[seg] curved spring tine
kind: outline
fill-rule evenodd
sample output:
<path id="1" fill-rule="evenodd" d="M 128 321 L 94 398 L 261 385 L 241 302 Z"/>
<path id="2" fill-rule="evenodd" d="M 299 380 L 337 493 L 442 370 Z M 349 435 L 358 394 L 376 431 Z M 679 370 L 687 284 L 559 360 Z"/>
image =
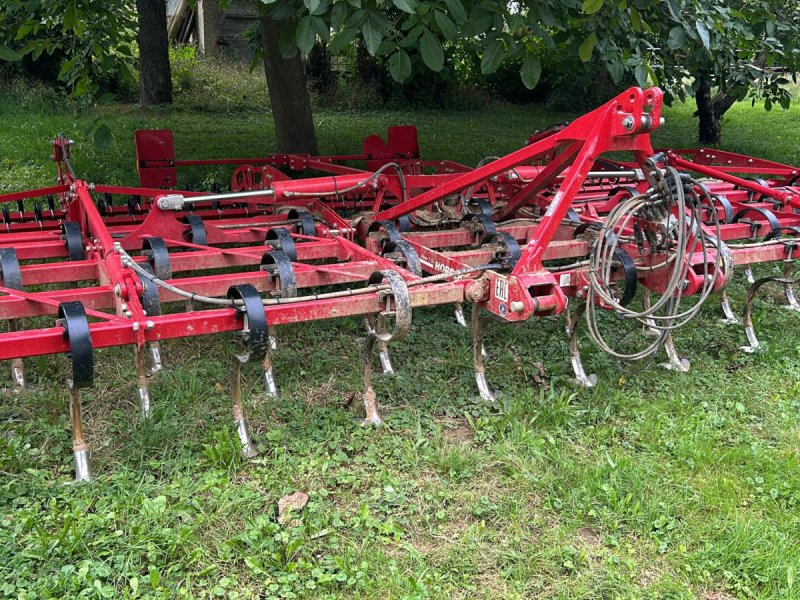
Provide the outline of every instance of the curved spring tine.
<path id="1" fill-rule="evenodd" d="M 372 386 L 372 366 L 371 366 L 373 351 L 377 338 L 374 331 L 377 324 L 377 319 L 373 314 L 365 318 L 368 324 L 368 332 L 364 342 L 362 354 L 362 371 L 364 386 L 363 400 L 365 409 L 365 418 L 359 423 L 363 426 L 373 425 L 378 426 L 382 424 L 382 420 L 379 413 L 377 403 L 377 397 Z"/>
<path id="2" fill-rule="evenodd" d="M 75 475 L 74 482 L 83 482 L 92 480 L 90 462 L 90 456 L 88 447 L 85 441 L 83 429 L 81 402 L 81 391 L 79 387 L 73 387 L 68 380 L 68 384 L 70 395 L 70 410 L 73 432 L 73 451 Z"/>
<path id="3" fill-rule="evenodd" d="M 455 316 L 457 324 L 461 326 L 466 328 L 467 324 L 465 318 L 463 309 L 463 305 L 460 303 L 455 303 Z"/>
<path id="4" fill-rule="evenodd" d="M 690 362 L 688 359 L 680 357 L 675 347 L 671 333 L 668 332 L 664 340 L 664 349 L 668 358 L 668 362 L 661 364 L 664 368 L 681 372 L 688 372 L 690 368 Z"/>
<path id="5" fill-rule="evenodd" d="M 145 358 L 146 350 L 144 345 L 135 347 L 135 363 L 137 374 L 137 380 L 138 388 L 137 392 L 139 404 L 141 419 L 149 419 L 151 416 L 151 401 L 147 383 L 148 371 L 146 367 L 146 362 Z"/>
<path id="6" fill-rule="evenodd" d="M 737 324 L 740 322 L 733 311 L 731 307 L 729 298 L 727 294 L 727 290 L 723 290 L 721 294 L 721 301 L 720 305 L 724 315 L 724 318 L 720 321 L 725 324 Z"/>
<path id="7" fill-rule="evenodd" d="M 657 337 L 661 335 L 661 333 L 655 326 L 655 321 L 649 318 L 645 318 L 645 322 L 648 324 L 644 326 L 644 335 L 653 337 Z M 651 306 L 650 297 L 650 293 L 648 289 L 644 289 L 642 298 L 644 310 L 648 310 Z"/>
<path id="8" fill-rule="evenodd" d="M 248 459 L 258 455 L 258 448 L 253 443 L 248 421 L 245 415 L 242 400 L 241 377 L 241 365 L 249 359 L 249 355 L 240 356 L 234 355 L 231 360 L 231 385 L 232 413 L 237 435 L 241 444 L 241 454 L 243 458 Z"/>
<path id="9" fill-rule="evenodd" d="M 755 333 L 752 316 L 752 305 L 758 291 L 764 284 L 771 282 L 777 282 L 783 284 L 784 286 L 794 284 L 794 280 L 783 277 L 765 277 L 755 281 L 748 289 L 745 299 L 743 315 L 743 322 L 749 345 L 745 346 L 740 346 L 740 349 L 748 353 L 753 353 L 762 349 L 762 347 Z"/>
<path id="10" fill-rule="evenodd" d="M 575 311 L 571 311 L 568 307 L 564 314 L 565 316 L 565 327 L 569 342 L 570 361 L 575 375 L 575 380 L 577 384 L 583 387 L 590 388 L 595 387 L 598 380 L 596 374 L 591 374 L 587 375 L 584 369 L 581 358 L 577 338 L 577 327 L 585 310 L 585 303 L 581 303 Z"/>
<path id="11" fill-rule="evenodd" d="M 471 326 L 473 341 L 473 358 L 475 377 L 480 396 L 485 401 L 495 403 L 496 399 L 490 388 L 486 378 L 484 361 L 485 351 L 483 341 L 485 329 L 485 323 L 480 316 L 480 311 L 481 307 L 477 302 L 472 305 Z"/>
<path id="12" fill-rule="evenodd" d="M 150 367 L 147 372 L 148 377 L 152 376 L 163 369 L 163 364 L 160 349 L 160 344 L 157 340 L 152 342 L 147 343 L 147 347 L 150 358 Z"/>
<path id="13" fill-rule="evenodd" d="M 788 302 L 787 309 L 800 312 L 800 304 L 797 299 L 793 287 L 794 281 L 790 278 L 794 265 L 794 260 L 786 260 L 784 266 L 783 273 L 783 277 L 788 280 L 784 285 L 784 291 Z"/>

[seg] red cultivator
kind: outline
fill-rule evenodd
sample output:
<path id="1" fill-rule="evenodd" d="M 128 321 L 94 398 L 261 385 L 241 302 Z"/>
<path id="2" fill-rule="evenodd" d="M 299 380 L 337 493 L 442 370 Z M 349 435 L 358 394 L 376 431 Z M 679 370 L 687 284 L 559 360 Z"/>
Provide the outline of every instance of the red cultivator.
<path id="1" fill-rule="evenodd" d="M 670 333 L 693 318 L 712 293 L 719 292 L 726 319 L 737 321 L 724 294 L 735 264 L 743 266 L 751 283 L 743 316 L 750 352 L 758 348 L 749 307 L 758 288 L 771 280 L 784 286 L 790 306 L 798 310 L 789 273 L 800 236 L 800 188 L 793 187 L 798 173 L 793 167 L 715 150 L 653 151 L 648 134 L 661 125 L 661 91 L 633 88 L 571 123 L 535 133 L 523 148 L 473 168 L 452 161 L 421 161 L 414 127 L 390 127 L 387 141 L 369 136 L 360 155 L 319 157 L 288 155 L 222 160 L 176 160 L 170 131 L 138 131 L 137 158 L 142 188 L 107 186 L 79 180 L 70 166 L 70 142 L 60 137 L 52 145 L 59 175 L 56 186 L 0 196 L 4 229 L 0 231 L 0 317 L 8 321 L 8 331 L 0 335 L 0 359 L 11 360 L 15 384 L 25 385 L 24 357 L 66 352 L 71 361 L 70 392 L 77 480 L 90 478 L 88 450 L 83 439 L 80 390 L 93 384 L 94 351 L 108 346 L 133 346 L 142 417 L 151 414 L 147 379 L 161 369 L 159 344 L 168 339 L 240 330 L 244 346 L 231 365 L 233 412 L 245 456 L 255 453 L 242 402 L 239 371 L 242 363 L 262 361 L 267 394 L 278 395 L 271 359 L 275 329 L 287 323 L 362 315 L 366 331 L 363 360 L 365 423 L 381 423 L 370 372 L 376 346 L 384 373 L 393 372 L 388 347 L 410 330 L 413 309 L 442 304 L 454 305 L 458 321 L 466 325 L 462 305 L 471 302 L 475 376 L 481 397 L 495 400 L 484 371 L 483 312 L 511 322 L 564 313 L 577 383 L 592 387 L 597 379 L 583 371 L 575 330 L 583 317 L 592 340 L 613 356 L 638 361 L 665 349 L 670 367 L 686 371 L 688 362 L 678 357 Z M 234 168 L 228 193 L 177 191 L 181 167 L 223 164 Z M 651 336 L 625 351 L 613 347 L 602 331 L 599 308 L 615 314 Z M 784 262 L 784 277 L 752 280 L 751 263 Z"/>

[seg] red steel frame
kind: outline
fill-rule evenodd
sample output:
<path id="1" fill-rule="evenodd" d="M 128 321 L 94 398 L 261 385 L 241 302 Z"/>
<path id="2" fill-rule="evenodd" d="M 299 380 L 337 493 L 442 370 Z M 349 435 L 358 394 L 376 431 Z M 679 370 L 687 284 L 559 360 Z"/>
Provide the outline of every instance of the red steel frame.
<path id="1" fill-rule="evenodd" d="M 176 159 L 172 131 L 137 131 L 137 163 L 142 187 L 98 185 L 78 178 L 70 167 L 70 142 L 60 137 L 53 144 L 53 157 L 58 167 L 58 185 L 0 196 L 0 207 L 17 203 L 18 211 L 3 210 L 4 232 L 0 229 L 0 252 L 11 248 L 20 262 L 21 289 L 0 286 L 0 318 L 9 321 L 9 331 L 0 334 L 0 360 L 69 352 L 71 343 L 61 325 L 40 327 L 38 317 L 56 315 L 62 302 L 81 301 L 88 318 L 92 348 L 133 344 L 140 354 L 145 347 L 168 339 L 242 330 L 246 325 L 237 309 L 226 307 L 148 315 L 142 299 L 147 283 L 124 262 L 129 252 L 140 265 L 148 262 L 142 247 L 159 238 L 168 247 L 172 289 L 212 297 L 224 297 L 234 285 L 250 284 L 262 295 L 281 297 L 283 283 L 261 267 L 266 252 L 282 249 L 267 240 L 273 230 L 289 228 L 296 250 L 291 266 L 297 289 L 310 290 L 324 286 L 348 289 L 367 286 L 376 272 L 393 272 L 408 284 L 408 297 L 412 307 L 471 302 L 510 322 L 564 312 L 569 297 L 582 297 L 588 288 L 587 267 L 554 269 L 551 261 L 584 259 L 592 244 L 577 228 L 602 224 L 605 216 L 624 199 L 647 190 L 651 157 L 658 156 L 680 170 L 709 178 L 704 184 L 714 199 L 722 242 L 767 238 L 768 243 L 741 244 L 728 250 L 736 265 L 793 260 L 800 231 L 800 194 L 795 167 L 717 150 L 654 151 L 648 134 L 662 125 L 660 90 L 632 88 L 573 122 L 532 135 L 525 147 L 474 169 L 452 161 L 422 161 L 415 127 L 390 127 L 386 143 L 376 135 L 366 139 L 361 154 L 318 157 L 293 154 L 241 159 Z M 282 303 L 265 302 L 264 311 L 269 326 L 347 316 L 390 315 L 391 295 L 384 290 L 367 293 L 332 295 Z M 244 193 L 234 197 L 176 190 L 179 169 L 211 165 L 232 167 L 231 191 Z M 685 294 L 697 293 L 709 268 L 717 263 L 716 248 L 687 257 L 692 266 L 685 282 Z M 619 246 L 639 265 L 656 264 L 660 258 L 643 254 L 634 242 L 626 241 Z M 639 283 L 657 292 L 664 283 L 657 273 L 638 276 Z M 286 215 L 302 213 L 314 217 L 311 235 Z M 66 231 L 64 223 L 75 223 L 80 233 L 80 259 Z M 424 226 L 418 216 L 425 212 L 451 216 L 432 226 Z M 505 269 L 496 265 L 510 252 L 509 241 L 519 244 L 519 253 Z M 162 304 L 185 300 L 178 293 L 162 288 L 158 299 Z M 386 252 L 396 235 L 409 250 Z M 608 160 L 608 153 L 628 153 L 629 161 Z M 42 211 L 41 203 L 47 196 L 57 199 Z M 727 274 L 720 275 L 715 286 L 724 289 Z M 311 177 L 291 178 L 295 172 L 311 172 Z M 38 326 L 22 330 L 30 318 Z M 477 202 L 483 217 L 469 207 Z M 405 223 L 411 230 L 393 234 Z M 420 265 L 413 269 L 407 251 Z M 117 200 L 130 196 L 127 208 Z M 707 223 L 706 233 L 717 234 Z"/>

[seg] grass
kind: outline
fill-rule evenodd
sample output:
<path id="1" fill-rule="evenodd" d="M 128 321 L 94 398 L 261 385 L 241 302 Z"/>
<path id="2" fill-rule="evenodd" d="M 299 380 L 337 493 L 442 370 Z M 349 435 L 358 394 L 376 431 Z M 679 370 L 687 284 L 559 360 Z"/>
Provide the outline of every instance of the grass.
<path id="1" fill-rule="evenodd" d="M 498 407 L 488 407 L 475 397 L 468 332 L 456 326 L 450 309 L 416 311 L 412 332 L 392 351 L 398 377 L 375 382 L 387 424 L 378 430 L 358 428 L 354 419 L 360 389 L 356 319 L 283 327 L 274 366 L 283 397 L 277 402 L 264 397 L 255 366 L 245 368 L 246 407 L 263 453 L 251 462 L 239 462 L 229 419 L 227 370 L 230 336 L 165 343 L 166 370 L 151 382 L 156 414 L 150 423 L 136 420 L 133 355 L 128 348 L 98 352 L 96 386 L 86 394 L 86 418 L 97 478 L 92 485 L 65 486 L 71 475 L 64 357 L 28 360 L 31 390 L 10 392 L 9 368 L 1 370 L 0 483 L 0 595 L 23 598 L 76 597 L 645 598 L 800 598 L 800 345 L 795 334 L 799 317 L 768 298 L 759 304 L 755 319 L 766 352 L 742 355 L 743 331 L 721 325 L 714 301 L 675 339 L 680 351 L 692 359 L 692 370 L 684 376 L 649 365 L 619 365 L 583 341 L 585 363 L 601 380 L 596 390 L 577 389 L 570 381 L 567 346 L 559 318 L 490 326 L 487 338 L 489 378 L 503 393 Z M 196 110 L 195 106 L 148 110 L 110 104 L 84 114 L 65 109 L 49 91 L 15 86 L 0 92 L 0 190 L 46 185 L 54 178 L 48 157 L 50 136 L 60 131 L 75 139 L 74 166 L 88 180 L 134 184 L 133 130 L 140 127 L 174 128 L 180 157 L 268 153 L 274 149 L 270 114 L 260 110 Z M 334 154 L 358 148 L 362 137 L 396 123 L 417 123 L 425 156 L 471 162 L 518 147 L 531 130 L 574 115 L 546 114 L 534 107 L 499 106 L 480 112 L 316 112 L 321 151 Z M 798 164 L 800 108 L 770 113 L 737 104 L 725 119 L 725 148 Z M 669 108 L 657 144 L 691 146 L 695 128 L 689 105 Z M 299 490 L 311 498 L 292 527 L 277 522 L 277 499 Z M 87 141 L 86 128 L 101 114 L 114 130 L 113 148 L 100 153 Z M 191 172 L 190 183 L 201 186 L 223 173 Z M 745 288 L 739 277 L 733 286 L 733 299 L 740 304 Z M 549 388 L 533 383 L 543 362 Z"/>

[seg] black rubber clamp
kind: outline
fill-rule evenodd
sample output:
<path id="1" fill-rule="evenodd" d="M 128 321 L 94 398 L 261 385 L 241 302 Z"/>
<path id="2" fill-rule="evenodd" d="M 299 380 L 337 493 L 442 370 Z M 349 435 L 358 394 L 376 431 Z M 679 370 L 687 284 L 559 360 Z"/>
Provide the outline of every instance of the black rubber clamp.
<path id="1" fill-rule="evenodd" d="M 2 277 L 2 283 L 3 287 L 18 290 L 23 290 L 22 282 L 22 278 L 18 258 L 15 249 L 11 248 L 2 248 L 0 251 L 0 277 Z"/>
<path id="2" fill-rule="evenodd" d="M 76 261 L 85 259 L 85 251 L 81 229 L 78 223 L 71 221 L 66 221 L 61 223 L 61 227 L 63 236 L 68 253 L 69 260 Z"/>
<path id="3" fill-rule="evenodd" d="M 286 254 L 291 261 L 297 261 L 297 256 L 295 242 L 289 230 L 284 227 L 276 227 L 269 230 L 266 235 L 265 244 L 271 246 L 274 250 L 278 250 Z"/>
<path id="4" fill-rule="evenodd" d="M 171 266 L 168 249 L 164 241 L 161 237 L 153 236 L 155 237 L 144 238 L 142 244 L 142 255 L 146 257 L 150 265 L 155 276 L 162 280 L 172 279 Z"/>
<path id="5" fill-rule="evenodd" d="M 423 273 L 420 259 L 416 251 L 410 243 L 405 240 L 400 239 L 395 241 L 389 241 L 384 245 L 381 254 L 384 258 L 389 254 L 395 253 L 399 251 L 403 258 L 407 270 L 416 275 L 421 277 Z"/>
<path id="6" fill-rule="evenodd" d="M 185 234 L 187 237 L 190 243 L 198 245 L 207 245 L 207 233 L 202 218 L 196 215 L 188 215 L 186 218 L 190 228 Z"/>
<path id="7" fill-rule="evenodd" d="M 268 350 L 269 344 L 268 326 L 265 309 L 260 295 L 254 286 L 250 284 L 240 284 L 229 287 L 227 294 L 228 299 L 242 300 L 244 305 L 236 307 L 237 318 L 245 318 L 245 326 L 243 332 L 248 343 L 249 359 L 262 359 Z"/>
<path id="8" fill-rule="evenodd" d="M 71 389 L 77 389 L 91 387 L 93 383 L 94 369 L 93 350 L 88 320 L 83 304 L 78 301 L 62 302 L 58 308 L 58 323 L 64 330 L 64 338 L 69 342 L 69 350 L 67 355 L 72 365 Z"/>
<path id="9" fill-rule="evenodd" d="M 267 272 L 272 277 L 277 276 L 280 286 L 280 298 L 297 297 L 297 284 L 294 270 L 291 259 L 285 252 L 274 250 L 263 255 L 261 261 L 261 270 Z"/>

